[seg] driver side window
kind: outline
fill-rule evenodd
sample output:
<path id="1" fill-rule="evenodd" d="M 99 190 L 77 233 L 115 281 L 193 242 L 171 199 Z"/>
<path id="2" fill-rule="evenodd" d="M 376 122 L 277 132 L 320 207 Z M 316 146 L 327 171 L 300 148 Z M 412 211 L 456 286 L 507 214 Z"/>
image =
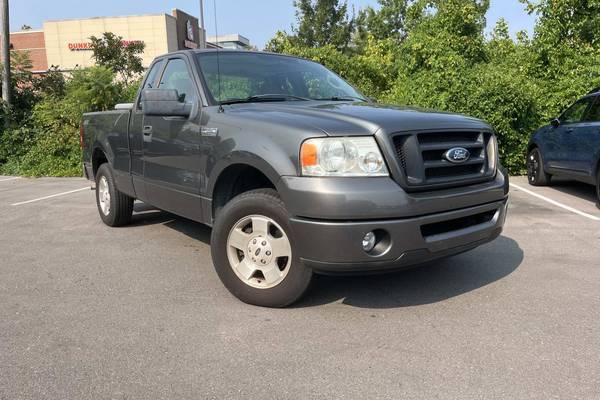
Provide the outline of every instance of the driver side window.
<path id="1" fill-rule="evenodd" d="M 142 88 L 142 92 L 145 89 L 152 89 L 155 84 L 155 82 L 164 62 L 162 60 L 156 62 L 151 68 L 146 77 Z M 142 104 L 142 96 L 140 95 L 138 99 L 137 108 L 141 110 Z"/>
<path id="2" fill-rule="evenodd" d="M 585 115 L 585 113 L 593 98 L 585 98 L 577 102 L 564 112 L 560 119 L 561 122 L 565 124 L 576 123 L 582 122 Z"/>
<path id="3" fill-rule="evenodd" d="M 194 83 L 191 78 L 186 63 L 183 59 L 173 59 L 169 60 L 161 79 L 158 89 L 175 89 L 178 93 L 180 102 L 192 103 L 198 100 L 198 98 Z"/>
<path id="4" fill-rule="evenodd" d="M 590 109 L 585 119 L 586 121 L 593 122 L 600 122 L 600 96 L 596 96 L 596 99 L 594 104 Z"/>

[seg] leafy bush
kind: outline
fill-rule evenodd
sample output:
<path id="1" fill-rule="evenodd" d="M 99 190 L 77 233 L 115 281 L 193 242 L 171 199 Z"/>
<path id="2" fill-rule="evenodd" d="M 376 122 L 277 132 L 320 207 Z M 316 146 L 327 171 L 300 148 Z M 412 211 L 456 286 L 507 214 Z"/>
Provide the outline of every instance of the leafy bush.
<path id="1" fill-rule="evenodd" d="M 138 90 L 136 84 L 126 85 L 115 82 L 115 73 L 104 67 L 94 67 L 74 71 L 64 88 L 64 96 L 60 97 L 60 83 L 51 85 L 53 89 L 44 94 L 32 110 L 30 116 L 6 131 L 0 137 L 0 163 L 4 163 L 0 168 L 0 173 L 34 176 L 71 176 L 81 174 L 81 151 L 79 145 L 79 126 L 83 112 L 111 110 L 117 102 L 131 101 L 132 93 Z"/>

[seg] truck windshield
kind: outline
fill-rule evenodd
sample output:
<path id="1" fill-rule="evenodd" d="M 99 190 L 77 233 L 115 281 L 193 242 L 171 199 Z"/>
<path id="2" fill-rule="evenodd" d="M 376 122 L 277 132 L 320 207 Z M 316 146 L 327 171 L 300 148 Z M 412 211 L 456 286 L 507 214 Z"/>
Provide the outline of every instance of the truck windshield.
<path id="1" fill-rule="evenodd" d="M 219 52 L 219 66 L 217 66 L 217 52 L 210 53 L 198 53 L 197 57 L 206 83 L 213 97 L 218 103 L 227 104 L 246 102 L 273 101 L 330 100 L 337 101 L 365 101 L 364 96 L 338 76 L 318 63 L 296 58 L 269 54 L 234 52 Z M 218 71 L 220 71 L 220 86 L 218 79 Z"/>

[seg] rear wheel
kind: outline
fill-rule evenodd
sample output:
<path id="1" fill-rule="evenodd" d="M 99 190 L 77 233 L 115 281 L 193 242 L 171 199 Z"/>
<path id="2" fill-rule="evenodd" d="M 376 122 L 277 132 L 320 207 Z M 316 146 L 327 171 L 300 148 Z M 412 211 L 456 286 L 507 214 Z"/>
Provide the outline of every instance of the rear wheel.
<path id="1" fill-rule="evenodd" d="M 528 180 L 531 185 L 536 186 L 545 186 L 549 184 L 551 180 L 551 175 L 545 172 L 541 153 L 537 147 L 531 150 L 528 155 L 527 160 L 527 170 Z"/>
<path id="2" fill-rule="evenodd" d="M 116 227 L 126 225 L 131 221 L 134 199 L 117 190 L 115 186 L 113 175 L 109 165 L 105 163 L 100 166 L 96 174 L 96 200 L 99 213 L 102 220 L 107 226 Z"/>
<path id="3" fill-rule="evenodd" d="M 301 262 L 295 249 L 294 240 L 289 220 L 289 215 L 276 191 L 269 189 L 258 189 L 241 194 L 228 203 L 218 214 L 213 230 L 211 240 L 213 262 L 217 273 L 223 283 L 231 293 L 244 302 L 255 305 L 269 307 L 285 307 L 300 298 L 309 285 L 313 272 Z"/>

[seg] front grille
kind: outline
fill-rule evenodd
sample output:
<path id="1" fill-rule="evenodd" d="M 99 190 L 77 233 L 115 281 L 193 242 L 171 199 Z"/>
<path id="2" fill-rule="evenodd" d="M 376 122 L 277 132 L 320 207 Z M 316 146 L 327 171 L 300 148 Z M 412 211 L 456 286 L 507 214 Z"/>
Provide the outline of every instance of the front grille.
<path id="1" fill-rule="evenodd" d="M 491 141 L 493 136 L 491 132 L 472 131 L 445 131 L 443 132 L 429 132 L 401 133 L 393 136 L 393 141 L 399 168 L 403 172 L 405 180 L 403 183 L 409 188 L 424 189 L 441 186 L 455 186 L 490 179 L 495 175 L 495 160 L 491 160 L 496 154 L 488 154 L 496 149 Z M 459 163 L 450 162 L 445 156 L 448 151 L 455 148 L 460 148 L 468 150 L 470 158 Z"/>
<path id="2" fill-rule="evenodd" d="M 461 218 L 421 226 L 421 233 L 425 238 L 437 235 L 443 234 L 460 230 L 483 224 L 490 222 L 495 216 L 498 210 L 492 210 L 486 212 Z"/>

